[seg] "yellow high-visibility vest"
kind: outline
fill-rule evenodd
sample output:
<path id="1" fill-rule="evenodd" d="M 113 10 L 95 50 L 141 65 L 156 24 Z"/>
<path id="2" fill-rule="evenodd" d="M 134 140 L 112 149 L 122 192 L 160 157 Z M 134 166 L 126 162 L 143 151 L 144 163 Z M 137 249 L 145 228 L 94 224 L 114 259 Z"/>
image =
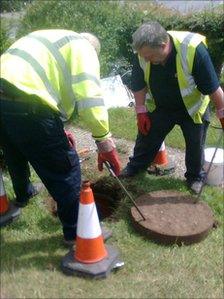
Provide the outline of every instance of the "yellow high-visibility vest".
<path id="1" fill-rule="evenodd" d="M 33 32 L 21 38 L 12 45 L 1 57 L 1 77 L 22 91 L 29 95 L 34 95 L 44 103 L 48 105 L 53 109 L 60 112 L 62 116 L 65 120 L 69 119 L 75 109 L 85 122 L 91 131 L 93 136 L 97 140 L 102 140 L 110 136 L 107 110 L 105 106 L 100 85 L 100 70 L 98 58 L 95 50 L 91 44 L 84 38 L 77 33 L 69 30 L 56 30 L 41 30 Z"/>
<path id="2" fill-rule="evenodd" d="M 208 105 L 210 100 L 209 96 L 205 96 L 198 90 L 192 75 L 192 71 L 195 54 L 197 46 L 202 42 L 206 45 L 206 38 L 200 34 L 181 31 L 167 31 L 172 36 L 175 48 L 177 52 L 176 59 L 176 65 L 178 82 L 180 90 L 181 95 L 185 106 L 189 114 L 195 123 L 202 123 L 202 117 Z M 147 85 L 150 98 L 154 104 L 150 109 L 152 111 L 155 107 L 155 102 L 150 91 L 149 85 L 150 67 L 150 63 L 145 61 L 142 57 L 138 56 L 140 65 L 144 72 L 144 78 Z"/>

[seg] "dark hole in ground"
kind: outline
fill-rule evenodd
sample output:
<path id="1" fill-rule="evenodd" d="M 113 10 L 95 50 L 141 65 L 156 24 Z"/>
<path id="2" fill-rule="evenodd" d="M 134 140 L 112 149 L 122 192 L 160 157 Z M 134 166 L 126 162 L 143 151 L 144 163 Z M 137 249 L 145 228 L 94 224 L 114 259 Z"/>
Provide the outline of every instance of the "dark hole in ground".
<path id="1" fill-rule="evenodd" d="M 113 216 L 113 213 L 118 205 L 122 195 L 121 192 L 119 185 L 118 187 L 115 181 L 111 181 L 111 179 L 105 178 L 101 178 L 101 179 L 91 184 L 91 188 L 92 188 L 97 209 L 100 221 L 101 220 Z"/>
<path id="2" fill-rule="evenodd" d="M 113 214 L 120 201 L 122 197 L 122 192 L 120 188 L 114 180 L 111 180 L 111 178 L 104 177 L 91 184 L 91 186 L 94 196 L 94 198 L 98 214 L 100 220 L 104 220 L 106 218 L 113 217 Z M 49 196 L 46 201 L 46 204 L 47 208 L 53 216 L 57 217 L 57 206 L 55 201 Z"/>

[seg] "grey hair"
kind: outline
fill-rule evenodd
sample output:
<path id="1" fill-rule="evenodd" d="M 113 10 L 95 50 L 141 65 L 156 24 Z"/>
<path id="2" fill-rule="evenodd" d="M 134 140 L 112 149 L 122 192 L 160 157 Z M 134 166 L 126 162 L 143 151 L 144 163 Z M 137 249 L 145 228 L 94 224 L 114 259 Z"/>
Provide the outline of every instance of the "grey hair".
<path id="1" fill-rule="evenodd" d="M 132 46 L 134 51 L 136 51 L 140 50 L 143 46 L 147 46 L 151 48 L 157 48 L 161 46 L 165 41 L 165 43 L 169 40 L 169 36 L 167 32 L 158 22 L 154 21 L 152 22 L 144 23 L 136 30 L 132 36 L 133 41 Z"/>
<path id="2" fill-rule="evenodd" d="M 101 47 L 99 39 L 93 34 L 92 33 L 84 32 L 79 34 L 81 35 L 81 36 L 89 41 L 90 43 L 95 49 L 97 53 L 97 55 L 99 55 Z"/>

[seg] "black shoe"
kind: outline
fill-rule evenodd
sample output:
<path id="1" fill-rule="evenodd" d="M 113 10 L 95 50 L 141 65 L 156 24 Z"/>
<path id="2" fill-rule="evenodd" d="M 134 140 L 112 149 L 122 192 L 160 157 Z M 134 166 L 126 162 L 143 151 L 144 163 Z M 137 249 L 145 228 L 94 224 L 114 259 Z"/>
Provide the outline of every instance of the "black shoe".
<path id="1" fill-rule="evenodd" d="M 12 203 L 17 207 L 18 207 L 22 208 L 26 206 L 27 206 L 27 203 L 28 205 L 30 199 L 37 195 L 44 189 L 44 185 L 43 184 L 39 182 L 40 183 L 34 183 L 33 185 L 33 189 L 34 187 L 32 195 L 26 200 L 24 201 L 20 201 L 16 200 Z"/>
<path id="2" fill-rule="evenodd" d="M 195 194 L 199 194 L 203 185 L 203 182 L 201 181 L 193 181 L 191 182 L 187 182 L 187 185 L 191 192 Z"/>
<path id="3" fill-rule="evenodd" d="M 121 172 L 118 177 L 122 179 L 123 178 L 129 178 L 134 177 L 135 174 L 129 171 L 127 167 L 127 165 Z"/>

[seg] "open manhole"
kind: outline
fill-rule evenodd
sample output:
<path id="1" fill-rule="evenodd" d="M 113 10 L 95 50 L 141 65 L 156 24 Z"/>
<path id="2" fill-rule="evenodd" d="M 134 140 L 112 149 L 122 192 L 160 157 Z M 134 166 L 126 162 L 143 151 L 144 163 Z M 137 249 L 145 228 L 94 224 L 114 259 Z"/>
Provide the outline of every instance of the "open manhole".
<path id="1" fill-rule="evenodd" d="M 111 182 L 104 179 L 98 181 L 91 185 L 98 214 L 99 218 L 100 221 L 105 220 L 103 219 L 111 217 L 119 201 L 120 194 L 119 193 L 119 187 L 114 186 Z M 53 216 L 57 217 L 57 205 L 55 201 L 49 196 L 46 201 L 46 205 L 48 209 Z"/>
<path id="2" fill-rule="evenodd" d="M 215 223 L 213 213 L 210 208 L 206 203 L 200 201 L 194 204 L 194 197 L 175 191 L 166 190 L 162 191 L 157 191 L 145 194 L 136 199 L 136 204 L 146 219 L 144 220 L 134 206 L 131 209 L 131 215 L 134 226 L 138 231 L 146 237 L 160 243 L 167 244 L 190 244 L 198 242 L 205 238 Z"/>

